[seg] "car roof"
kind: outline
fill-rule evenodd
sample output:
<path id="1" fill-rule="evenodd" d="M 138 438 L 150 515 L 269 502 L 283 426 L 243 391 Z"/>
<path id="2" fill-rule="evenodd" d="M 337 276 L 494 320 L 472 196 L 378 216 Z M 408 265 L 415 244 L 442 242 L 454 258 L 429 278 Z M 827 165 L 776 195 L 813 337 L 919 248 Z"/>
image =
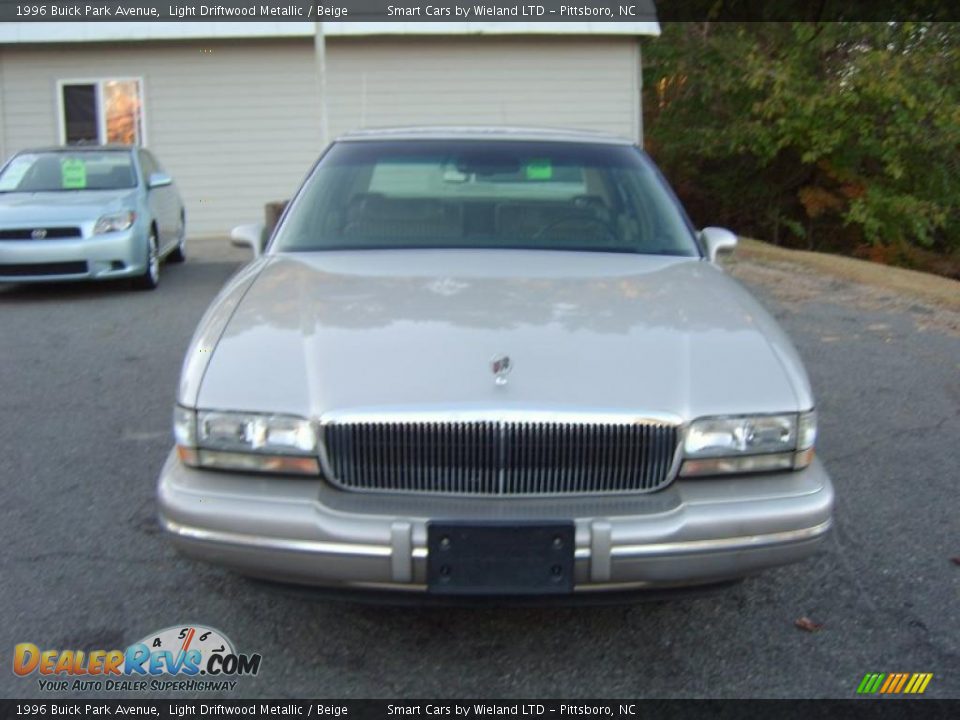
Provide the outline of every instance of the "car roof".
<path id="1" fill-rule="evenodd" d="M 345 141 L 423 140 L 481 140 L 589 143 L 623 145 L 635 145 L 634 141 L 613 135 L 599 132 L 558 128 L 491 126 L 414 126 L 408 127 L 376 128 L 357 130 L 340 135 L 336 140 L 340 142 Z"/>
<path id="2" fill-rule="evenodd" d="M 129 151 L 137 149 L 135 146 L 123 144 L 112 144 L 100 145 L 85 144 L 81 145 L 71 145 L 49 146 L 27 148 L 20 151 L 18 154 L 31 153 L 69 152 L 71 153 L 101 151 Z"/>

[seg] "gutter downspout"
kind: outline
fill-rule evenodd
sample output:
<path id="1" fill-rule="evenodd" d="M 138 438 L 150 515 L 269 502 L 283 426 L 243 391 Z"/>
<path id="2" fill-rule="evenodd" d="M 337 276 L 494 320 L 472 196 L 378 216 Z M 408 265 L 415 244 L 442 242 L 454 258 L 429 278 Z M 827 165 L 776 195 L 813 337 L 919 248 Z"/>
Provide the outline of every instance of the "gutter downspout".
<path id="1" fill-rule="evenodd" d="M 634 107 L 635 116 L 634 127 L 635 134 L 638 144 L 641 149 L 644 147 L 643 103 L 643 78 L 642 55 L 642 39 L 638 37 L 636 43 L 636 62 L 635 66 L 636 78 L 635 82 L 636 100 Z"/>
<path id="2" fill-rule="evenodd" d="M 314 37 L 314 56 L 316 68 L 317 85 L 319 108 L 319 121 L 320 151 L 325 149 L 329 141 L 329 131 L 327 89 L 326 50 L 324 23 L 316 21 Z"/>
<path id="3" fill-rule="evenodd" d="M 0 167 L 7 161 L 6 142 L 6 114 L 5 110 L 6 106 L 4 99 L 5 89 L 4 56 L 4 49 L 0 45 Z"/>

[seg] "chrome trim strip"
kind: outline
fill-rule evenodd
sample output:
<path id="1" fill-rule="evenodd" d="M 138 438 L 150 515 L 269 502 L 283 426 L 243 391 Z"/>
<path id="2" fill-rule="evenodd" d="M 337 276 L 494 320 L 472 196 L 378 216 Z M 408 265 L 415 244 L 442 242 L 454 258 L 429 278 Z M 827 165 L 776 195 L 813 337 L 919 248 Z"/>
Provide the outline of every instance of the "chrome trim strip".
<path id="1" fill-rule="evenodd" d="M 329 457 L 321 424 L 315 421 L 311 421 L 311 426 L 315 432 L 317 445 L 317 452 L 322 476 L 329 479 L 335 476 L 332 464 Z"/>
<path id="2" fill-rule="evenodd" d="M 593 583 L 609 581 L 611 576 L 612 544 L 612 523 L 608 520 L 599 520 L 592 522 L 590 530 L 591 544 L 587 556 L 593 558 L 590 567 L 590 578 Z"/>
<path id="3" fill-rule="evenodd" d="M 360 410 L 334 410 L 323 413 L 319 420 L 320 426 L 341 423 L 403 423 L 436 422 L 440 423 L 455 422 L 531 422 L 585 424 L 589 423 L 631 425 L 661 424 L 681 427 L 684 423 L 680 416 L 672 413 L 636 413 L 599 410 L 534 410 L 499 408 L 485 408 L 457 409 L 426 409 L 368 408 Z"/>
<path id="4" fill-rule="evenodd" d="M 613 558 L 623 558 L 735 550 L 746 550 L 774 545 L 794 543 L 817 538 L 826 533 L 833 525 L 832 517 L 813 527 L 781 532 L 749 536 L 703 540 L 613 546 L 611 552 Z"/>
<path id="5" fill-rule="evenodd" d="M 574 593 L 608 592 L 615 591 L 638 590 L 658 587 L 656 583 L 649 581 L 628 581 L 615 583 L 611 582 L 595 583 L 583 583 L 574 585 Z"/>
<path id="6" fill-rule="evenodd" d="M 165 530 L 181 538 L 203 542 L 220 543 L 253 548 L 297 552 L 356 556 L 372 558 L 390 558 L 392 554 L 391 546 L 316 541 L 249 535 L 216 530 L 208 530 L 186 526 L 161 516 L 160 523 Z"/>
<path id="7" fill-rule="evenodd" d="M 503 496 L 505 492 L 506 477 L 507 471 L 506 463 L 507 451 L 506 435 L 507 431 L 505 422 L 497 422 L 497 429 L 499 450 L 497 461 L 497 496 Z"/>
<path id="8" fill-rule="evenodd" d="M 165 530 L 182 538 L 204 542 L 221 543 L 254 548 L 298 552 L 307 552 L 375 558 L 391 558 L 393 551 L 392 547 L 378 545 L 328 542 L 266 537 L 189 527 L 160 516 L 160 523 Z M 795 543 L 818 538 L 830 530 L 834 520 L 830 518 L 820 524 L 807 528 L 776 533 L 709 540 L 703 540 L 612 546 L 610 551 L 611 559 L 721 551 L 747 550 L 775 545 Z M 411 554 L 413 559 L 426 559 L 429 551 L 424 547 L 413 547 Z M 590 548 L 577 548 L 574 555 L 577 560 L 588 560 L 592 554 Z"/>
<path id="9" fill-rule="evenodd" d="M 429 588 L 424 584 L 410 583 L 368 582 L 360 581 L 348 581 L 343 583 L 344 587 L 355 589 L 370 590 L 376 590 L 407 593 L 413 594 L 426 593 Z"/>
<path id="10" fill-rule="evenodd" d="M 412 542 L 412 524 L 407 521 L 396 521 L 391 524 L 392 564 L 392 578 L 394 582 L 405 583 L 413 582 Z"/>

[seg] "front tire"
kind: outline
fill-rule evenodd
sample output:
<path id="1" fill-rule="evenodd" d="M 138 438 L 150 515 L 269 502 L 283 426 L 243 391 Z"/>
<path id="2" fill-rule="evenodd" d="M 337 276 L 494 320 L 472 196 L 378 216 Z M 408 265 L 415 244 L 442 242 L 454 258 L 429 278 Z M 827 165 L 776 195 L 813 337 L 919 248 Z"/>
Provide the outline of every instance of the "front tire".
<path id="1" fill-rule="evenodd" d="M 186 250 L 185 243 L 186 239 L 185 220 L 185 215 L 181 213 L 181 236 L 177 247 L 169 254 L 168 259 L 170 262 L 179 263 L 186 261 Z"/>
<path id="2" fill-rule="evenodd" d="M 158 286 L 160 274 L 160 262 L 158 242 L 155 231 L 151 230 L 148 242 L 146 267 L 143 274 L 137 277 L 133 281 L 133 285 L 136 289 L 145 290 L 153 290 Z"/>

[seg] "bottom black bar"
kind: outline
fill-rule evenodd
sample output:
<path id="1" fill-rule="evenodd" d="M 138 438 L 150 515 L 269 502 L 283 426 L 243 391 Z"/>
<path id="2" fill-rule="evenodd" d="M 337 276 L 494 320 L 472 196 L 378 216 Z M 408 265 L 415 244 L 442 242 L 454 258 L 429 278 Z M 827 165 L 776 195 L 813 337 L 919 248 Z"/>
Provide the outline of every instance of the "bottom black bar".
<path id="1" fill-rule="evenodd" d="M 514 716 L 534 720 L 561 718 L 653 718 L 660 720 L 766 718 L 807 720 L 811 717 L 842 718 L 880 718 L 884 720 L 902 720 L 952 718 L 960 717 L 960 700 L 889 699 L 821 700 L 572 700 L 344 700 L 104 700 L 0 700 L 0 718 L 103 717 L 197 718 L 202 717 L 254 717 L 351 718 L 355 720 L 370 720 L 402 717 L 475 718 Z"/>

